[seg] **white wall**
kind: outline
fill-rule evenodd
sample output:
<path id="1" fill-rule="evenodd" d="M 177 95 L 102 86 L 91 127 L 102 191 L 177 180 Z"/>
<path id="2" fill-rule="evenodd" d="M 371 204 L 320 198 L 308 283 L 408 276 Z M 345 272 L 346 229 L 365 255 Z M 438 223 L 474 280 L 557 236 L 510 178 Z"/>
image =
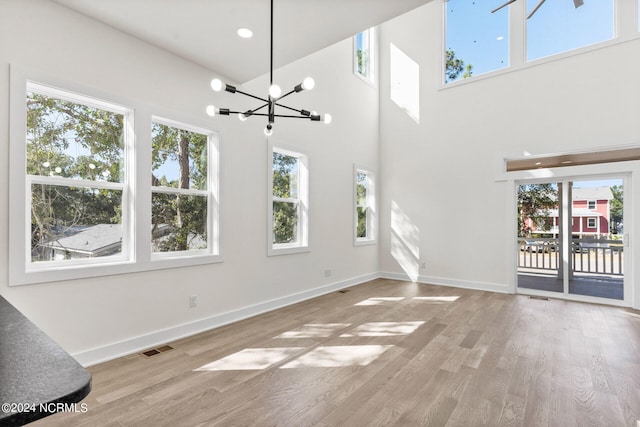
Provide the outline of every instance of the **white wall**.
<path id="1" fill-rule="evenodd" d="M 406 275 L 415 270 L 421 281 L 479 288 L 506 292 L 514 290 L 513 259 L 514 244 L 510 234 L 515 208 L 508 204 L 513 198 L 513 182 L 496 181 L 495 164 L 506 155 L 559 153 L 640 143 L 640 54 L 640 40 L 634 40 L 586 53 L 439 90 L 441 62 L 442 2 L 433 2 L 383 25 L 381 31 L 381 47 L 380 120 L 382 211 L 380 269 L 392 275 Z M 389 100 L 389 46 L 391 42 L 420 65 L 420 99 L 421 119 L 418 125 Z M 403 251 L 395 229 L 420 230 L 417 243 L 405 242 Z M 631 196 L 635 213 L 640 199 L 640 185 L 635 173 Z M 640 308 L 639 285 L 633 281 L 635 306 Z M 640 244 L 634 233 L 631 246 Z M 414 254 L 406 248 L 415 245 Z M 426 262 L 426 268 L 420 268 L 419 262 Z M 625 224 L 633 219 L 625 216 Z M 637 250 L 634 259 L 638 266 Z"/>
<path id="2" fill-rule="evenodd" d="M 355 163 L 378 169 L 378 120 L 377 91 L 352 75 L 352 42 L 348 39 L 276 72 L 276 81 L 288 89 L 310 74 L 316 79 L 316 90 L 290 97 L 292 106 L 332 113 L 334 120 L 330 126 L 295 120 L 277 120 L 273 141 L 299 148 L 310 156 L 311 253 L 267 257 L 266 210 L 267 145 L 262 130 L 266 122 L 256 117 L 243 124 L 233 117 L 210 119 L 211 128 L 222 132 L 223 242 L 224 263 L 54 283 L 8 287 L 8 283 L 9 175 L 9 64 L 49 73 L 54 77 L 175 112 L 198 121 L 206 120 L 203 107 L 212 102 L 221 105 L 245 104 L 228 93 L 215 94 L 208 88 L 213 73 L 45 0 L 0 0 L 0 272 L 0 293 L 85 365 L 153 345 L 187 334 L 374 277 L 379 267 L 377 246 L 353 247 L 352 168 Z M 247 84 L 248 91 L 266 91 L 266 77 Z M 188 307 L 188 296 L 198 294 L 199 306 L 193 310 Z M 333 271 L 332 277 L 324 277 L 325 268 Z"/>

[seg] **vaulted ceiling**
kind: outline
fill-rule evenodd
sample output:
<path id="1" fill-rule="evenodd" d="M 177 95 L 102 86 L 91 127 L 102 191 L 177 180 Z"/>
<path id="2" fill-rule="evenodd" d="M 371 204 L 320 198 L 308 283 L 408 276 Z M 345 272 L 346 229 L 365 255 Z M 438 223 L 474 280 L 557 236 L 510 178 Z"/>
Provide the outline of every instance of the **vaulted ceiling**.
<path id="1" fill-rule="evenodd" d="M 188 60 L 214 71 L 223 78 L 239 84 L 269 72 L 269 38 L 270 0 L 50 0 Z M 351 36 L 367 28 L 377 25 L 427 3 L 433 0 L 274 0 L 274 67 L 278 68 Z M 242 39 L 236 35 L 237 28 L 250 28 L 254 35 L 252 39 Z"/>

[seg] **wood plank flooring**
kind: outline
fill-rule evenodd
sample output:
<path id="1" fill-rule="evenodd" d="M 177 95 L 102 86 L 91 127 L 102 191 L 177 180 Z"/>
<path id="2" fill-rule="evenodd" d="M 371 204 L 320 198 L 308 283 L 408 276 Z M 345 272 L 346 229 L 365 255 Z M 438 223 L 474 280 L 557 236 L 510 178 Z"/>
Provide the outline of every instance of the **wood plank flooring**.
<path id="1" fill-rule="evenodd" d="M 93 376 L 93 390 L 85 400 L 89 410 L 85 414 L 60 413 L 37 422 L 33 426 L 452 426 L 637 426 L 640 419 L 640 313 L 634 310 L 558 300 L 542 300 L 525 297 L 380 279 L 351 288 L 347 293 L 337 292 L 178 341 L 169 343 L 174 349 L 149 358 L 136 354 L 89 368 Z"/>

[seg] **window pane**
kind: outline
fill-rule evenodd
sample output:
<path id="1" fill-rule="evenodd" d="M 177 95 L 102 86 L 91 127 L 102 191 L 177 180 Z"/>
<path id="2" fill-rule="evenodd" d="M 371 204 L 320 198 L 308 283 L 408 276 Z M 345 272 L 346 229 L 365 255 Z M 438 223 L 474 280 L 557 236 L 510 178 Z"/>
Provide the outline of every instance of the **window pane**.
<path id="1" fill-rule="evenodd" d="M 298 178 L 299 162 L 298 158 L 280 153 L 274 151 L 273 156 L 273 196 L 280 198 L 298 198 Z"/>
<path id="2" fill-rule="evenodd" d="M 152 193 L 152 251 L 157 252 L 183 251 L 207 248 L 207 197 L 195 195 L 181 195 L 158 193 Z"/>
<path id="3" fill-rule="evenodd" d="M 152 123 L 152 154 L 153 158 L 152 173 L 152 185 L 175 188 L 207 190 L 207 147 L 208 139 L 207 135 L 197 133 L 160 124 Z"/>
<path id="4" fill-rule="evenodd" d="M 368 229 L 367 225 L 368 223 L 367 219 L 368 207 L 358 207 L 357 210 L 358 219 L 357 228 L 357 235 L 356 233 L 357 238 L 364 238 L 368 237 Z"/>
<path id="5" fill-rule="evenodd" d="M 101 257 L 122 253 L 122 191 L 79 187 L 72 187 L 38 184 L 33 184 L 31 188 L 31 262 L 41 261 Z"/>
<path id="6" fill-rule="evenodd" d="M 365 206 L 367 203 L 367 175 L 364 173 L 358 172 L 356 176 L 356 187 L 357 205 L 361 206 Z"/>
<path id="7" fill-rule="evenodd" d="M 614 35 L 614 13 L 613 0 L 601 0 L 588 2 L 580 7 L 576 8 L 573 1 L 567 0 L 545 2 L 527 22 L 527 57 L 529 61 L 611 39 Z M 535 8 L 540 0 L 528 0 L 527 5 L 528 14 Z"/>
<path id="8" fill-rule="evenodd" d="M 490 13 L 493 5 L 482 2 L 467 0 L 450 0 L 446 3 L 446 50 L 445 83 L 468 77 L 504 68 L 509 65 L 508 55 L 509 45 L 508 6 L 494 13 Z"/>
<path id="9" fill-rule="evenodd" d="M 67 178 L 124 182 L 124 115 L 27 91 L 27 133 L 26 137 L 27 149 L 27 173 L 32 175 L 49 176 L 59 176 Z"/>
<path id="10" fill-rule="evenodd" d="M 359 74 L 367 78 L 371 77 L 370 76 L 370 30 L 356 34 L 356 49 L 357 71 Z"/>
<path id="11" fill-rule="evenodd" d="M 273 244 L 279 244 L 292 243 L 298 240 L 297 232 L 298 228 L 298 203 L 283 202 L 273 201 Z"/>

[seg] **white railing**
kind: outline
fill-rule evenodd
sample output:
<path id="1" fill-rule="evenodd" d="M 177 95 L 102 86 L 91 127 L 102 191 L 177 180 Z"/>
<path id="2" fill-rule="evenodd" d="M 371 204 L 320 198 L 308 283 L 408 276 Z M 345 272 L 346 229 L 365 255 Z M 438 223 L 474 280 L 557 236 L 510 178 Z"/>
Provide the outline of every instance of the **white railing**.
<path id="1" fill-rule="evenodd" d="M 622 276 L 624 272 L 623 265 L 623 246 L 621 240 L 587 239 L 574 239 L 572 243 L 571 254 L 572 272 L 577 273 L 612 276 Z M 542 238 L 530 239 L 518 238 L 519 246 L 518 268 L 530 270 L 558 271 L 560 263 L 559 240 L 555 238 Z"/>

